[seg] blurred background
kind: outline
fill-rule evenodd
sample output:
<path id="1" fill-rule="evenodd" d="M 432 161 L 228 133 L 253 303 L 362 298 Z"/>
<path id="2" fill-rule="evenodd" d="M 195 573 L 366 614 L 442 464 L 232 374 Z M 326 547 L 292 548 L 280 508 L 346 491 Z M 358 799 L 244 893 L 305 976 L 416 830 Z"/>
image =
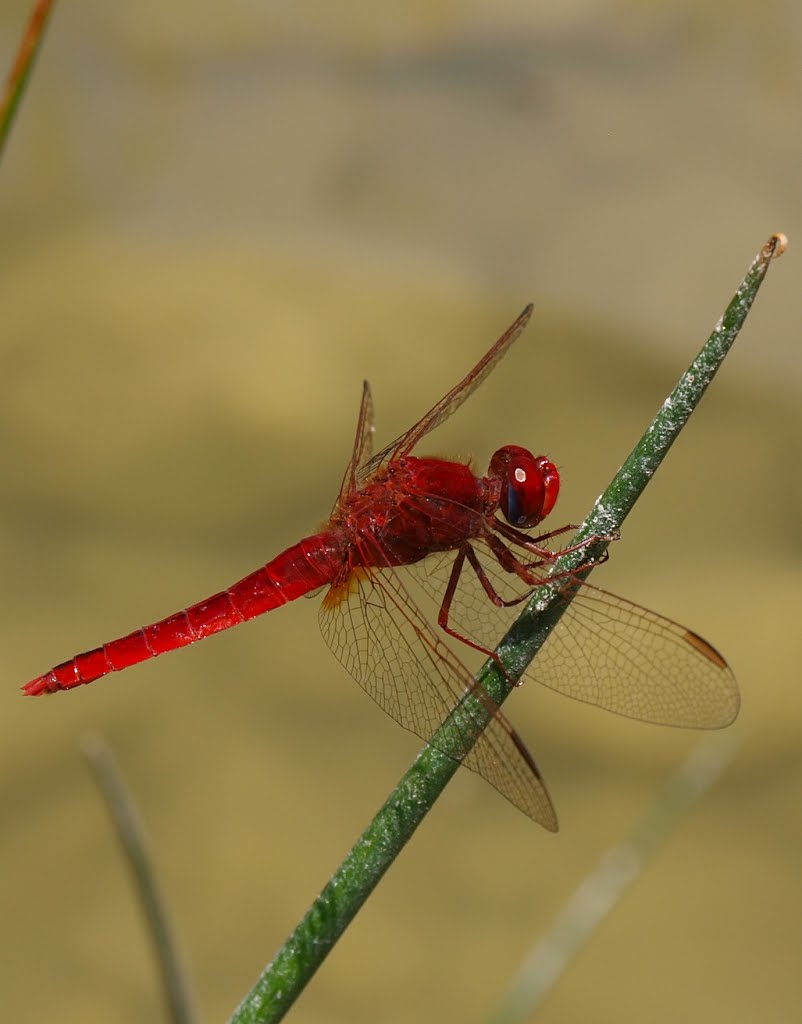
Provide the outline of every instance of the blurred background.
<path id="1" fill-rule="evenodd" d="M 537 1020 L 780 1021 L 799 1014 L 802 925 L 802 748 L 800 744 L 800 316 L 802 15 L 793 5 L 579 2 L 544 7 L 509 0 L 382 5 L 145 3 L 125 7 L 87 0 L 57 8 L 2 165 L 0 307 L 2 642 L 0 705 L 0 996 L 7 1019 L 129 1022 L 158 1019 L 162 1005 L 143 925 L 109 824 L 78 751 L 79 736 L 100 729 L 114 749 L 137 800 L 208 1022 L 229 1015 L 421 746 L 381 713 L 334 661 L 317 632 L 317 601 L 305 601 L 99 684 L 44 701 L 22 700 L 17 687 L 57 662 L 218 591 L 316 528 L 328 515 L 349 453 L 363 376 L 373 383 L 379 444 L 401 432 L 458 380 L 530 299 L 538 306 L 528 331 L 475 397 L 429 443 L 430 453 L 474 454 L 482 466 L 499 443 L 521 443 L 556 460 L 565 482 L 555 522 L 581 520 L 717 319 L 757 250 L 773 230 L 789 234 L 791 250 L 772 270 L 729 362 L 639 505 L 596 582 L 690 625 L 727 654 L 743 690 L 737 758 L 564 976 Z M 505 707 L 540 762 L 560 814 L 562 833 L 550 837 L 463 770 L 294 1008 L 296 1022 L 484 1020 L 525 954 L 609 845 L 626 833 L 698 737 L 626 721 L 527 685 Z M 16 0 L 0 13 L 2 67 L 8 68 L 30 9 Z"/>

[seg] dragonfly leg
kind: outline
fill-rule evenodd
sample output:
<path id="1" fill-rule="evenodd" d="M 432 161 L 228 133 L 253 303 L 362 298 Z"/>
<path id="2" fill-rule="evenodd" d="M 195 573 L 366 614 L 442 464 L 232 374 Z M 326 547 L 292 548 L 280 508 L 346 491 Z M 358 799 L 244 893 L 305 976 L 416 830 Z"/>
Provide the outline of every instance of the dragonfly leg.
<path id="1" fill-rule="evenodd" d="M 502 540 L 491 533 L 486 539 L 489 547 L 504 571 L 518 576 L 528 585 L 532 587 L 543 581 L 541 577 L 534 577 L 529 570 L 541 567 L 554 561 L 555 557 L 549 552 L 544 552 L 544 558 L 526 563 L 517 558 Z M 528 597 L 529 593 L 523 596 Z"/>
<path id="2" fill-rule="evenodd" d="M 561 527 L 533 537 L 527 537 L 532 543 L 538 545 L 555 537 L 571 531 L 575 531 L 579 528 L 577 524 L 567 524 Z M 504 523 L 507 527 L 509 524 Z M 516 530 L 515 532 L 521 532 Z"/>
<path id="3" fill-rule="evenodd" d="M 533 538 L 527 534 L 496 518 L 492 520 L 493 528 L 508 540 L 517 546 L 538 555 L 542 562 L 553 562 L 558 558 L 571 553 L 585 549 L 596 543 L 607 543 L 620 539 L 620 534 L 593 534 L 578 543 L 557 550 L 553 550 L 542 547 L 542 542 L 577 528 L 569 525 Z"/>
<path id="4" fill-rule="evenodd" d="M 449 624 L 449 614 L 451 605 L 466 559 L 471 566 L 490 600 L 498 607 L 510 607 L 528 598 L 528 593 L 510 601 L 503 600 L 495 590 L 484 569 L 478 559 L 473 548 L 469 543 L 459 549 L 455 559 L 437 618 L 438 625 L 450 636 L 494 661 L 511 685 L 515 685 L 515 680 L 510 678 L 497 654 L 453 629 Z"/>
<path id="5" fill-rule="evenodd" d="M 527 550 L 542 555 L 539 559 L 526 563 L 515 555 L 500 537 L 488 531 L 485 540 L 504 571 L 517 576 L 531 589 L 512 599 L 504 599 L 498 593 L 470 543 L 466 543 L 458 549 L 443 597 L 437 619 L 439 627 L 449 636 L 493 660 L 511 684 L 517 683 L 510 678 L 496 653 L 459 632 L 449 625 L 450 610 L 466 560 L 475 574 L 489 600 L 497 607 L 513 607 L 529 599 L 536 588 L 548 580 L 531 571 L 552 564 L 564 552 L 538 548 L 528 536 L 508 527 L 515 536 L 512 540 Z M 574 579 L 573 572 L 566 572 L 547 578 L 550 583 Z M 566 550 L 566 552 L 581 549 L 602 538 L 592 537 Z M 606 550 L 598 560 L 603 562 L 608 556 Z M 554 534 L 566 531 L 560 530 Z"/>
<path id="6" fill-rule="evenodd" d="M 533 573 L 532 570 L 541 568 L 545 565 L 553 564 L 560 553 L 545 552 L 549 557 L 531 561 L 524 561 L 520 559 L 505 545 L 501 539 L 492 534 L 488 534 L 486 538 L 488 545 L 502 567 L 506 572 L 515 574 L 532 589 L 515 601 L 508 602 L 511 606 L 530 597 L 534 589 L 543 584 L 575 579 L 575 572 L 568 570 L 558 573 L 552 573 L 546 576 Z M 606 548 L 594 562 L 595 565 L 603 564 L 610 557 Z M 586 545 L 576 545 L 579 548 Z"/>

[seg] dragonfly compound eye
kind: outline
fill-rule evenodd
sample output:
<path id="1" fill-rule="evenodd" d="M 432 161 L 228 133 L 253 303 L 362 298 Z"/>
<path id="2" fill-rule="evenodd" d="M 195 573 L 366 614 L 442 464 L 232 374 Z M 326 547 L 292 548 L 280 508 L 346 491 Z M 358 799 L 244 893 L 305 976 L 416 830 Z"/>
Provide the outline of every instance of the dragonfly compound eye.
<path id="1" fill-rule="evenodd" d="M 559 492 L 559 474 L 555 465 L 544 456 L 535 457 L 527 450 L 519 446 L 510 445 L 500 449 L 494 454 L 490 464 L 490 475 L 498 478 L 501 482 L 500 507 L 507 521 L 513 526 L 527 528 L 535 526 L 547 516 L 553 508 Z"/>

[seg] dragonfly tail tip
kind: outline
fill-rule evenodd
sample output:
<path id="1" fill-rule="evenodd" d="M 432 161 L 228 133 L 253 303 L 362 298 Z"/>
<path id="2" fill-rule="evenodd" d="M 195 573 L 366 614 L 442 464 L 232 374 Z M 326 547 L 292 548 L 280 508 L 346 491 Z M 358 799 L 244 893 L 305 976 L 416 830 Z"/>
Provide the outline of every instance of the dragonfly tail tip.
<path id="1" fill-rule="evenodd" d="M 27 696 L 39 696 L 54 692 L 58 687 L 54 687 L 50 681 L 51 672 L 47 675 L 38 677 L 21 687 L 23 693 Z"/>

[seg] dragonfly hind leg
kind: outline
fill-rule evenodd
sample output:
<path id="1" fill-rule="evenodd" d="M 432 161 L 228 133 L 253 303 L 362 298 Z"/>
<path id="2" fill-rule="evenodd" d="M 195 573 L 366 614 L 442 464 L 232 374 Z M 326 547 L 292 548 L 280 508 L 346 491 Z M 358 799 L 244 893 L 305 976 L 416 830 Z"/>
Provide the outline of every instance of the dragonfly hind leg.
<path id="1" fill-rule="evenodd" d="M 496 607 L 511 607 L 521 603 L 530 596 L 529 591 L 511 600 L 505 600 L 498 594 L 470 544 L 465 544 L 458 552 L 453 565 L 437 618 L 438 625 L 450 636 L 488 658 L 492 659 L 511 685 L 517 685 L 517 681 L 510 677 L 496 652 L 480 644 L 454 629 L 449 625 L 449 616 L 451 605 L 465 564 L 466 558 L 487 596 Z"/>

